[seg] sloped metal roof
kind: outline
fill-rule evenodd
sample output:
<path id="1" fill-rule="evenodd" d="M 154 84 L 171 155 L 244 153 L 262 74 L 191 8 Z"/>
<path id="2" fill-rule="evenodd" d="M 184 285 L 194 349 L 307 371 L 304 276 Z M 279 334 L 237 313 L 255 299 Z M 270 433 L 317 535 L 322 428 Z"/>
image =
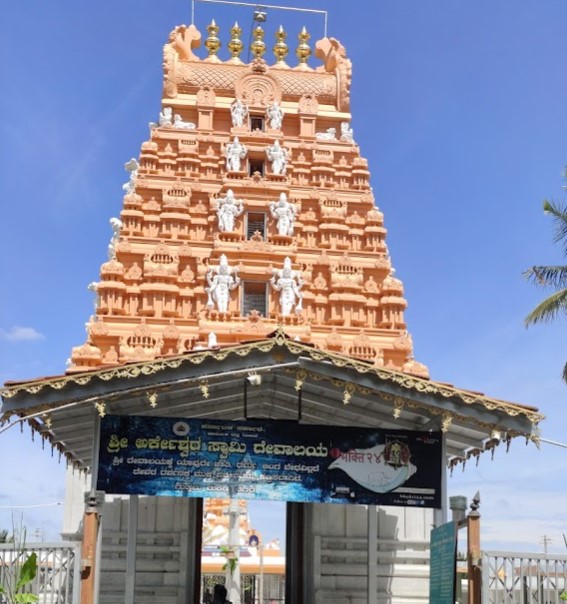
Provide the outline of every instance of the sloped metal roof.
<path id="1" fill-rule="evenodd" d="M 152 361 L 19 383 L 9 383 L 0 391 L 3 401 L 0 419 L 5 429 L 14 423 L 26 422 L 75 466 L 88 471 L 92 462 L 94 419 L 104 413 L 180 417 L 237 419 L 256 418 L 296 420 L 304 424 L 322 424 L 414 430 L 442 430 L 446 436 L 447 463 L 452 465 L 505 443 L 518 435 L 538 443 L 536 425 L 544 418 L 535 408 L 490 398 L 482 394 L 368 364 L 355 359 L 320 350 L 290 339 L 280 330 L 268 339 L 233 346 L 203 350 Z"/>

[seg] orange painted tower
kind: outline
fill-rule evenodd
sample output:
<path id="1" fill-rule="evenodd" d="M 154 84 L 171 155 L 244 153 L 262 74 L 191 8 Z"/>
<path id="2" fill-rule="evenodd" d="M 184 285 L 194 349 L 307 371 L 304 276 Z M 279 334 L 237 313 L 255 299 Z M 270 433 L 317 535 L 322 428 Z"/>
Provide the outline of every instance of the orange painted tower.
<path id="1" fill-rule="evenodd" d="M 263 338 L 280 326 L 293 340 L 427 378 L 427 368 L 413 359 L 412 343 L 404 321 L 405 302 L 402 283 L 394 274 L 385 240 L 386 231 L 370 185 L 367 160 L 361 157 L 351 126 L 350 101 L 351 64 L 341 43 L 329 37 L 315 43 L 315 55 L 322 63 L 314 69 L 307 62 L 311 54 L 308 32 L 302 29 L 295 52 L 299 63 L 292 67 L 286 61 L 289 51 L 282 27 L 276 34 L 273 64 L 266 62 L 264 32 L 259 26 L 253 31 L 252 61 L 246 65 L 240 58 L 243 47 L 239 25 L 234 25 L 228 45 L 232 57 L 223 62 L 219 57 L 219 27 L 212 21 L 204 44 L 209 55 L 202 60 L 195 53 L 202 35 L 194 26 L 174 28 L 164 48 L 164 83 L 160 120 L 150 124 L 150 139 L 142 144 L 140 157 L 125 164 L 129 174 L 121 216 L 111 220 L 113 235 L 108 248 L 108 261 L 101 266 L 100 281 L 89 286 L 96 292 L 96 311 L 89 321 L 87 342 L 73 349 L 69 373 Z"/>

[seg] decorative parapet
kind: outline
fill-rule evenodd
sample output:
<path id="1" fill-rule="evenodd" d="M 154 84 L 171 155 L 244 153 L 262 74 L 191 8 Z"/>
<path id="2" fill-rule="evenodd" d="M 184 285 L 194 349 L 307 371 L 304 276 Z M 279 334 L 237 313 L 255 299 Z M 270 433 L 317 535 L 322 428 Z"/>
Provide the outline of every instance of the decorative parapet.
<path id="1" fill-rule="evenodd" d="M 299 64 L 295 67 L 290 67 L 283 61 L 288 51 L 284 41 L 287 34 L 280 28 L 276 34 L 276 44 L 274 48 L 275 64 L 271 67 L 262 59 L 265 49 L 262 27 L 256 27 L 252 47 L 255 58 L 249 65 L 243 64 L 239 57 L 241 49 L 238 29 L 233 28 L 228 42 L 232 57 L 223 62 L 217 55 L 221 43 L 218 27 L 214 22 L 208 27 L 209 35 L 206 42 L 209 57 L 200 59 L 194 51 L 200 46 L 202 34 L 193 26 L 178 26 L 172 31 L 164 48 L 164 98 L 174 98 L 181 94 L 196 94 L 204 88 L 210 88 L 216 95 L 246 98 L 257 104 L 259 94 L 263 98 L 301 100 L 302 113 L 317 113 L 316 103 L 323 103 L 335 106 L 339 111 L 348 112 L 350 107 L 350 90 L 352 66 L 343 46 L 334 38 L 325 38 L 315 43 L 315 56 L 324 63 L 319 70 L 305 69 L 311 50 L 308 44 L 309 34 L 304 30 L 299 34 L 300 41 L 297 51 Z M 265 88 L 260 92 L 256 92 L 258 84 Z"/>

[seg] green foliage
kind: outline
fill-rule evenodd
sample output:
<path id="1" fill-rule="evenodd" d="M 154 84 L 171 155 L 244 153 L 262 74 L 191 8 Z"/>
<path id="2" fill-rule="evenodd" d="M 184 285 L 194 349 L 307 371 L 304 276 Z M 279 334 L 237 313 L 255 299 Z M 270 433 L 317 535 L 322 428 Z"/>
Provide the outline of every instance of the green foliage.
<path id="1" fill-rule="evenodd" d="M 220 552 L 226 559 L 226 563 L 224 564 L 222 569 L 225 570 L 229 568 L 231 576 L 235 570 L 238 563 L 238 560 L 235 553 L 233 549 L 227 546 L 220 546 Z"/>
<path id="2" fill-rule="evenodd" d="M 8 604 L 33 604 L 37 602 L 39 598 L 36 594 L 30 592 L 29 589 L 37 574 L 38 567 L 37 554 L 34 552 L 26 556 L 25 551 L 25 530 L 23 533 L 24 537 L 19 543 L 15 543 L 14 552 L 14 560 L 8 567 L 4 569 L 4 584 L 0 584 L 0 600 Z M 20 560 L 24 560 L 23 564 Z"/>
<path id="3" fill-rule="evenodd" d="M 527 270 L 523 274 L 525 278 L 536 286 L 556 290 L 536 306 L 526 317 L 524 321 L 526 326 L 550 322 L 567 315 L 567 266 L 563 265 L 553 266 L 534 266 Z M 543 207 L 544 212 L 552 217 L 553 222 L 554 242 L 562 244 L 564 254 L 567 258 L 567 206 L 563 206 L 548 200 L 544 200 Z M 562 374 L 563 380 L 567 383 L 567 364 L 565 364 Z"/>

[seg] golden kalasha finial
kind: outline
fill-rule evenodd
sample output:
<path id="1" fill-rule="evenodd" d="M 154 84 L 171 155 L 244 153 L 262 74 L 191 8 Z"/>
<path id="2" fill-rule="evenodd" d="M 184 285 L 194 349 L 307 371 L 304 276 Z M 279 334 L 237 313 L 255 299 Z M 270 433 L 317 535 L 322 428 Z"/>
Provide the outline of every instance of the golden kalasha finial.
<path id="1" fill-rule="evenodd" d="M 279 29 L 275 34 L 276 39 L 276 43 L 273 49 L 274 54 L 278 63 L 284 63 L 289 50 L 288 46 L 285 42 L 287 35 L 282 26 L 280 25 Z"/>
<path id="2" fill-rule="evenodd" d="M 239 56 L 243 49 L 244 45 L 240 38 L 242 32 L 242 28 L 241 28 L 236 21 L 234 25 L 230 30 L 231 34 L 231 38 L 228 44 L 228 47 L 231 53 L 232 60 L 239 60 Z"/>
<path id="3" fill-rule="evenodd" d="M 263 40 L 264 34 L 264 30 L 258 25 L 253 31 L 253 35 L 254 39 L 250 47 L 255 59 L 261 58 L 265 52 L 266 46 Z"/>
<path id="4" fill-rule="evenodd" d="M 205 47 L 207 48 L 209 57 L 216 57 L 217 53 L 221 46 L 221 42 L 217 35 L 220 29 L 216 24 L 213 18 L 210 24 L 207 28 L 209 35 L 205 42 Z"/>
<path id="5" fill-rule="evenodd" d="M 311 49 L 309 45 L 308 46 L 308 41 L 311 37 L 304 26 L 302 30 L 298 36 L 299 44 L 296 50 L 296 56 L 298 57 L 300 65 L 306 65 L 308 59 L 311 54 Z"/>

